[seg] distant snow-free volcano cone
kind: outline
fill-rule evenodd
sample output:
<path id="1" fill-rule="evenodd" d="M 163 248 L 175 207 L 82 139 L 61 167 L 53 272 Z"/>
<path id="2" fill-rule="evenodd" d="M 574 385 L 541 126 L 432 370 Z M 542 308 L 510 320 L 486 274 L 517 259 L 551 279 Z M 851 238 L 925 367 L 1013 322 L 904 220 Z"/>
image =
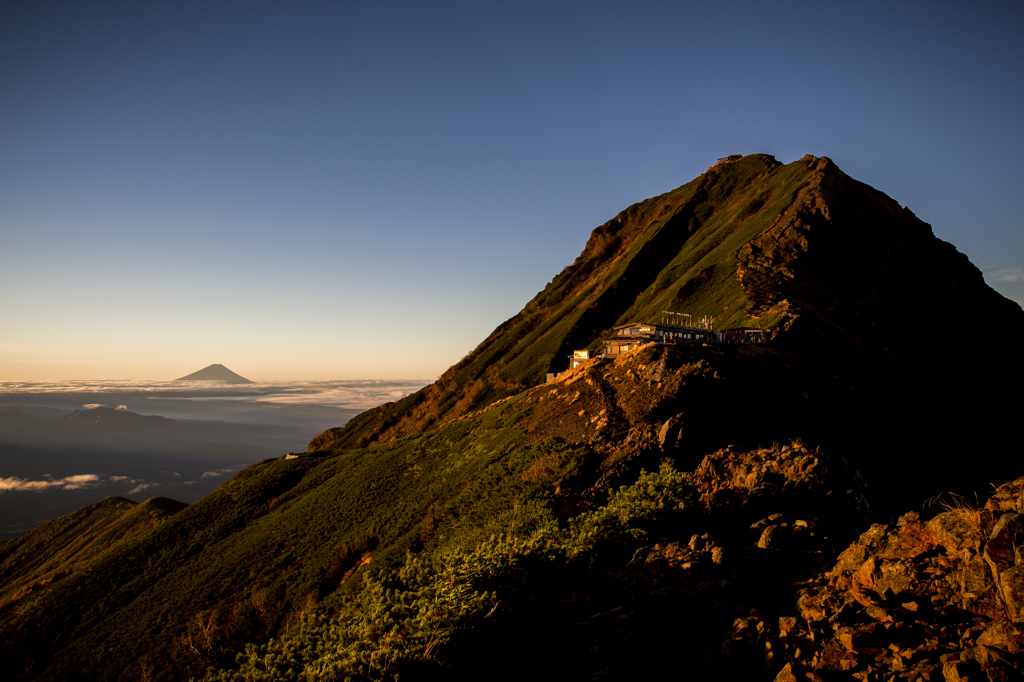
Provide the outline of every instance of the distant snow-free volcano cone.
<path id="1" fill-rule="evenodd" d="M 213 364 L 203 369 L 178 379 L 176 381 L 217 381 L 234 384 L 248 384 L 253 382 L 237 374 L 220 364 Z"/>

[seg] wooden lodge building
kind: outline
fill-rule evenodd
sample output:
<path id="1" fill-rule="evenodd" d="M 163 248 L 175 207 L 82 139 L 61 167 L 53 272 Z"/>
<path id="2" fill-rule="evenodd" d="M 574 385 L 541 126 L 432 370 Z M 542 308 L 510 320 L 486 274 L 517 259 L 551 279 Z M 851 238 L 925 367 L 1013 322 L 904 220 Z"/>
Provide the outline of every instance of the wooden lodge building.
<path id="1" fill-rule="evenodd" d="M 741 328 L 718 332 L 712 330 L 644 323 L 631 323 L 614 327 L 612 336 L 604 340 L 604 353 L 577 349 L 569 359 L 569 369 L 573 369 L 594 358 L 607 358 L 612 359 L 622 354 L 651 342 L 665 344 L 737 344 L 763 341 L 765 337 L 765 330 L 754 328 Z M 547 376 L 549 382 L 558 375 L 550 372 Z"/>
<path id="2" fill-rule="evenodd" d="M 613 327 L 614 335 L 604 341 L 604 357 L 614 358 L 621 354 L 645 344 L 652 342 L 667 344 L 687 343 L 707 344 L 727 342 L 725 334 L 708 330 L 658 325 L 643 323 L 633 323 Z"/>

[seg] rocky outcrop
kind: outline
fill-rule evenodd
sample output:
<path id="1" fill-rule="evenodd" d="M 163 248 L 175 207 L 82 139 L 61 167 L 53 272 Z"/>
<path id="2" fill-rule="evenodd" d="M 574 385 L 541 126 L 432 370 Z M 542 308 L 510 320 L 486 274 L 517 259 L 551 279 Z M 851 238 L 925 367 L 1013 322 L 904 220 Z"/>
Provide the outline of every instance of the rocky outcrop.
<path id="1" fill-rule="evenodd" d="M 999 487 L 983 507 L 955 498 L 939 501 L 924 512 L 908 512 L 891 524 L 869 522 L 874 503 L 861 475 L 843 459 L 795 443 L 753 450 L 723 449 L 705 457 L 692 475 L 707 513 L 699 534 L 639 550 L 626 568 L 612 573 L 605 583 L 629 583 L 631 592 L 616 596 L 631 613 L 648 613 L 654 628 L 669 627 L 678 639 L 679 654 L 701 664 L 687 670 L 693 679 L 808 680 L 1019 680 L 1024 659 L 1024 477 Z M 701 627 L 676 625 L 654 604 L 662 601 L 695 616 Z M 657 634 L 648 632 L 634 644 L 658 651 Z M 673 669 L 671 661 L 652 662 L 648 672 L 657 676 Z"/>
<path id="2" fill-rule="evenodd" d="M 798 441 L 790 445 L 745 452 L 727 449 L 706 456 L 692 474 L 706 506 L 720 513 L 727 508 L 735 513 L 741 509 L 754 516 L 769 512 L 781 516 L 827 519 L 830 529 L 851 528 L 867 520 L 871 514 L 871 506 L 866 495 L 866 487 L 861 474 L 850 466 L 844 458 L 809 449 Z M 779 526 L 766 519 L 753 525 L 751 529 L 762 530 L 757 545 L 763 548 L 778 543 Z M 810 526 L 805 522 L 794 526 L 791 532 L 799 533 Z"/>
<path id="3" fill-rule="evenodd" d="M 627 552 L 600 552 L 571 564 L 563 574 L 528 591 L 529 598 L 512 603 L 506 630 L 485 635 L 486 646 L 503 646 L 509 637 L 515 642 L 504 651 L 544 650 L 509 670 L 490 673 L 497 679 L 541 678 L 590 680 L 675 679 L 683 669 L 686 680 L 771 680 L 779 671 L 772 658 L 766 668 L 765 650 L 780 616 L 790 616 L 800 586 L 829 569 L 855 529 L 864 526 L 872 505 L 861 476 L 842 458 L 795 443 L 748 450 L 730 447 L 706 455 L 692 475 L 704 513 L 690 524 L 676 528 L 648 546 L 629 547 Z M 561 668 L 537 669 L 538 660 L 561 660 Z"/>
<path id="4" fill-rule="evenodd" d="M 999 487 L 984 506 L 973 506 L 961 500 L 946 504 L 945 510 L 926 521 L 918 512 L 907 513 L 892 525 L 874 524 L 841 553 L 831 570 L 811 580 L 799 593 L 794 613 L 770 622 L 757 622 L 767 671 L 777 670 L 776 681 L 837 679 L 1018 680 L 1024 663 L 1024 531 L 1021 522 L 1024 505 L 1024 477 Z"/>

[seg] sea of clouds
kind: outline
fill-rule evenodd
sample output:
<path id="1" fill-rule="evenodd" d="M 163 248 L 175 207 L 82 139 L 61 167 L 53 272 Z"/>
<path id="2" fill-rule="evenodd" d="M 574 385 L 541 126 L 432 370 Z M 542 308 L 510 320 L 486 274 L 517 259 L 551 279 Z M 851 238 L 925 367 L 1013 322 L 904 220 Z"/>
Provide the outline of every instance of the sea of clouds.
<path id="1" fill-rule="evenodd" d="M 115 381 L 94 380 L 88 381 L 30 382 L 0 382 L 0 393 L 11 397 L 21 394 L 116 394 L 135 393 L 168 399 L 197 400 L 232 400 L 262 403 L 336 407 L 363 410 L 372 408 L 384 403 L 396 401 L 418 390 L 430 382 L 426 380 L 367 380 L 268 382 L 248 384 L 227 384 L 205 381 Z M 103 403 L 90 403 L 89 406 L 97 406 Z"/>
<path id="2" fill-rule="evenodd" d="M 304 451 L 306 441 L 324 429 L 338 426 L 355 413 L 406 397 L 430 382 L 425 380 L 386 380 L 290 381 L 231 384 L 215 382 L 95 380 L 91 381 L 0 382 L 0 406 L 26 406 L 40 410 L 39 417 L 56 418 L 61 412 L 102 406 L 144 414 L 155 414 L 174 419 L 220 421 L 238 426 L 275 424 L 275 436 L 287 439 L 296 433 L 297 443 L 286 446 Z M 103 465 L 57 454 L 42 466 L 7 457 L 0 459 L 0 539 L 14 536 L 41 523 L 112 495 L 126 496 L 139 501 L 155 494 L 191 502 L 208 493 L 248 463 L 196 460 L 168 462 L 161 458 L 125 457 Z M 267 454 L 254 454 L 254 462 Z M 289 451 L 282 445 L 281 456 Z"/>
<path id="3" fill-rule="evenodd" d="M 75 475 L 57 479 L 50 477 L 39 480 L 28 480 L 16 477 L 0 478 L 0 493 L 11 491 L 41 491 L 51 489 L 76 490 L 95 486 L 101 482 L 100 476 L 89 474 L 87 475 Z M 116 476 L 110 479 L 125 480 L 127 477 Z"/>

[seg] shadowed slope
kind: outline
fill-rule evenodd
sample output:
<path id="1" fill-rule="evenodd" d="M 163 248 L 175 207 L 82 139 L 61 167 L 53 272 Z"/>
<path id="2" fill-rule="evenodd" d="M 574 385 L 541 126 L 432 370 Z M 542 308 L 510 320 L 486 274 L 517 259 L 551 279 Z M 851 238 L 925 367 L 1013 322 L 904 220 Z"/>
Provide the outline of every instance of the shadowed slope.
<path id="1" fill-rule="evenodd" d="M 312 450 L 328 446 L 360 446 L 428 429 L 543 381 L 546 372 L 563 370 L 573 349 L 593 347 L 616 325 L 629 321 L 658 319 L 661 311 L 670 308 L 690 313 L 695 320 L 703 316 L 719 317 L 717 327 L 759 325 L 767 328 L 779 322 L 777 318 L 752 319 L 746 311 L 753 304 L 736 279 L 737 251 L 790 205 L 807 179 L 809 162 L 803 160 L 784 166 L 768 155 L 753 155 L 717 165 L 700 177 L 667 194 L 637 203 L 594 230 L 583 252 L 514 317 L 501 325 L 471 353 L 443 374 L 438 381 L 406 399 L 360 415 L 342 429 L 331 430 L 309 444 Z"/>

